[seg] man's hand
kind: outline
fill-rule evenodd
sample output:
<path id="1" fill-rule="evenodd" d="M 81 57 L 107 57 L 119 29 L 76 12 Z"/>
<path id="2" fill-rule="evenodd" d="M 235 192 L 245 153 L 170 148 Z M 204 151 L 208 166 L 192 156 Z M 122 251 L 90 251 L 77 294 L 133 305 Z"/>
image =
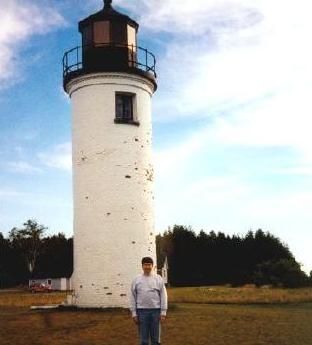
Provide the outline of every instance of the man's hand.
<path id="1" fill-rule="evenodd" d="M 161 323 L 165 322 L 166 318 L 166 316 L 164 315 L 160 315 L 159 319 Z"/>
<path id="2" fill-rule="evenodd" d="M 132 317 L 134 323 L 136 324 L 140 323 L 139 322 L 138 316 L 133 316 L 135 317 Z"/>

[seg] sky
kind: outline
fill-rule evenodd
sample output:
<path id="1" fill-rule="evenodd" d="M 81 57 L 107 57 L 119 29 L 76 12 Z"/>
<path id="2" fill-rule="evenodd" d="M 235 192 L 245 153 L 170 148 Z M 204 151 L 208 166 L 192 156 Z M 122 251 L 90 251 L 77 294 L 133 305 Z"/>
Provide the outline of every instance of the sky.
<path id="1" fill-rule="evenodd" d="M 114 0 L 116 9 L 129 15 L 140 23 L 139 44 L 153 52 L 157 58 L 158 89 L 153 98 L 153 151 L 156 176 L 155 185 L 155 210 L 156 230 L 160 233 L 175 224 L 190 225 L 197 233 L 202 229 L 242 235 L 260 228 L 277 236 L 287 244 L 306 272 L 312 270 L 311 246 L 312 242 L 312 106 L 311 97 L 312 87 L 311 2 L 307 0 L 286 0 L 282 1 L 260 0 Z M 64 52 L 81 43 L 77 27 L 78 21 L 101 9 L 104 3 L 100 0 L 0 0 L 0 231 L 6 234 L 14 227 L 20 227 L 28 219 L 33 218 L 48 227 L 47 234 L 62 232 L 72 237 L 71 114 L 70 101 L 62 88 L 62 57 Z"/>

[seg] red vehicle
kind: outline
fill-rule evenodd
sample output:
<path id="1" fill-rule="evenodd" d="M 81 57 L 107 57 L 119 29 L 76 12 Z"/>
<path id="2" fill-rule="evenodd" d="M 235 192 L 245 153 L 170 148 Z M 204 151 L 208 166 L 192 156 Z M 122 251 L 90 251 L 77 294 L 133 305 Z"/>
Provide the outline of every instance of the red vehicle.
<path id="1" fill-rule="evenodd" d="M 38 284 L 32 284 L 30 287 L 30 289 L 32 293 L 43 292 L 51 292 L 52 290 L 52 289 L 51 285 L 46 284 L 42 283 Z"/>

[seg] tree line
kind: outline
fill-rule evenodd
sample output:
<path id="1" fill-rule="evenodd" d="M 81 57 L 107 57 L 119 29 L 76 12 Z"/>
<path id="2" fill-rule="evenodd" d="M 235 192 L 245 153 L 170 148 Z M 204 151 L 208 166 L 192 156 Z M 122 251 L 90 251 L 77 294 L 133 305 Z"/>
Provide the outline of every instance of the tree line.
<path id="1" fill-rule="evenodd" d="M 308 277 L 301 269 L 301 265 L 296 260 L 286 244 L 282 243 L 280 239 L 269 233 L 261 230 L 254 232 L 250 231 L 244 236 L 234 235 L 230 236 L 220 232 L 216 233 L 212 231 L 207 234 L 202 230 L 198 235 L 189 227 L 175 225 L 172 229 L 168 229 L 163 235 L 158 235 L 156 239 L 157 243 L 157 255 L 161 262 L 167 255 L 169 270 L 169 282 L 174 286 L 195 286 L 229 284 L 236 286 L 245 284 L 268 285 L 288 287 L 298 287 L 312 285 L 312 276 Z"/>
<path id="2" fill-rule="evenodd" d="M 38 277 L 47 278 L 70 277 L 73 270 L 73 238 L 67 239 L 63 233 L 51 236 L 45 236 L 45 232 L 47 228 L 40 224 L 34 220 L 29 220 L 24 223 L 22 228 L 14 228 L 8 233 L 8 238 L 4 238 L 3 234 L 0 232 L 0 287 L 9 287 L 27 283 L 30 278 Z"/>
<path id="3" fill-rule="evenodd" d="M 163 233 L 156 236 L 156 244 L 158 261 L 162 263 L 167 255 L 169 267 L 169 283 L 173 286 L 195 286 L 229 284 L 236 286 L 251 283 L 258 285 L 268 285 L 290 287 L 311 286 L 312 278 L 305 274 L 286 244 L 282 243 L 280 239 L 267 232 L 260 230 L 254 232 L 250 231 L 244 236 L 234 235 L 230 236 L 220 232 L 216 233 L 212 231 L 207 233 L 202 230 L 198 235 L 189 227 L 176 225 Z M 70 277 L 73 271 L 73 238 L 68 238 L 62 233 L 51 236 L 45 236 L 46 227 L 33 220 L 29 220 L 24 223 L 22 228 L 13 228 L 6 238 L 0 232 L 0 287 L 8 287 L 27 283 L 28 279 L 36 277 L 47 278 Z"/>

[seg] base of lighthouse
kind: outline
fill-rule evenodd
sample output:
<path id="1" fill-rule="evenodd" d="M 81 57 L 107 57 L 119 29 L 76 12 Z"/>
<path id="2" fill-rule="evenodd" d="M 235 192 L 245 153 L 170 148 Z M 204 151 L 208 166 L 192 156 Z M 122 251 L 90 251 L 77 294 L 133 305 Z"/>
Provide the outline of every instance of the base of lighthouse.
<path id="1" fill-rule="evenodd" d="M 142 76 L 116 72 L 101 72 L 77 77 L 68 83 L 67 89 L 72 101 L 73 172 L 74 206 L 74 271 L 72 279 L 74 292 L 72 302 L 75 306 L 100 308 L 115 307 L 128 307 L 130 286 L 134 277 L 142 272 L 141 263 L 142 256 L 151 256 L 156 264 L 156 251 L 153 206 L 153 171 L 151 149 L 152 132 L 151 119 L 151 97 L 154 91 L 154 84 Z M 116 119 L 117 95 L 132 96 L 133 120 L 128 123 Z"/>

